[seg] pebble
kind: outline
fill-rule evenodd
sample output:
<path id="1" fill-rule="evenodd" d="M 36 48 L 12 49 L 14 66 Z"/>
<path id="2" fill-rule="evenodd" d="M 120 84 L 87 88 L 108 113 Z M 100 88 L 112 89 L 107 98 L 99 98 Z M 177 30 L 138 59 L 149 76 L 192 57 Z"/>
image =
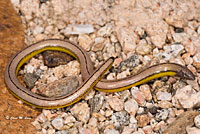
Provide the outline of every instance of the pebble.
<path id="1" fill-rule="evenodd" d="M 174 109 L 174 112 L 176 116 L 178 116 L 185 112 L 183 109 L 177 110 L 179 109 Z"/>
<path id="2" fill-rule="evenodd" d="M 172 103 L 168 101 L 159 101 L 158 103 L 158 107 L 163 108 L 164 109 L 173 107 Z"/>
<path id="3" fill-rule="evenodd" d="M 183 42 L 183 41 L 188 39 L 188 35 L 185 33 L 173 33 L 172 36 L 175 42 Z"/>
<path id="4" fill-rule="evenodd" d="M 184 60 L 179 57 L 177 58 L 172 58 L 168 61 L 171 63 L 174 63 L 179 64 L 185 66 Z"/>
<path id="5" fill-rule="evenodd" d="M 150 104 L 150 106 L 146 105 L 147 108 L 144 109 L 144 112 L 147 112 L 152 114 L 156 114 L 159 108 L 158 107 L 153 105 L 154 104 Z M 147 102 L 147 104 L 148 104 L 148 103 Z"/>
<path id="6" fill-rule="evenodd" d="M 125 126 L 123 130 L 122 134 L 132 134 L 134 131 L 134 129 L 128 126 Z"/>
<path id="7" fill-rule="evenodd" d="M 141 55 L 145 55 L 149 54 L 152 50 L 152 49 L 151 45 L 147 44 L 138 44 L 136 50 L 137 53 Z"/>
<path id="8" fill-rule="evenodd" d="M 104 95 L 100 94 L 96 94 L 98 95 L 95 95 L 92 102 L 91 103 L 91 107 L 92 111 L 97 112 L 101 109 L 104 103 Z"/>
<path id="9" fill-rule="evenodd" d="M 90 117 L 90 108 L 89 108 L 87 103 L 83 102 L 78 102 L 80 103 L 76 103 L 70 110 L 73 115 L 79 120 L 85 123 L 88 122 L 88 121 Z"/>
<path id="10" fill-rule="evenodd" d="M 84 100 L 88 100 L 94 98 L 95 92 L 96 94 L 95 90 L 91 89 L 93 90 L 88 91 L 90 92 L 86 94 L 84 98 Z"/>
<path id="11" fill-rule="evenodd" d="M 173 16 L 169 15 L 171 16 L 167 16 L 165 19 L 166 22 L 171 25 L 175 27 L 177 27 L 182 28 L 183 26 L 183 22 L 177 18 L 179 18 L 179 17 L 175 15 Z"/>
<path id="12" fill-rule="evenodd" d="M 187 134 L 199 134 L 200 133 L 200 129 L 199 129 L 195 127 L 188 127 L 190 128 L 186 128 Z"/>
<path id="13" fill-rule="evenodd" d="M 143 107 L 139 107 L 137 111 L 137 114 L 141 114 L 144 113 L 144 108 Z"/>
<path id="14" fill-rule="evenodd" d="M 101 113 L 93 112 L 92 115 L 92 117 L 94 117 L 98 119 L 98 121 L 102 122 L 106 119 Z"/>
<path id="15" fill-rule="evenodd" d="M 124 107 L 124 103 L 121 99 L 116 96 L 110 96 L 109 99 L 109 104 L 112 109 L 116 111 L 122 111 Z"/>
<path id="16" fill-rule="evenodd" d="M 63 122 L 64 124 L 73 123 L 77 120 L 71 115 L 68 115 L 64 117 Z"/>
<path id="17" fill-rule="evenodd" d="M 138 123 L 138 127 L 143 127 L 150 123 L 150 117 L 148 115 L 144 114 L 140 115 L 138 115 L 137 114 L 136 119 Z"/>
<path id="18" fill-rule="evenodd" d="M 68 134 L 67 130 L 63 130 L 59 131 L 56 131 L 58 132 L 52 131 L 53 132 L 48 131 L 48 134 L 50 133 L 51 134 L 55 134 L 53 133 L 58 134 Z"/>
<path id="19" fill-rule="evenodd" d="M 96 37 L 94 41 L 94 45 L 93 43 L 91 50 L 95 52 L 103 50 L 104 46 L 105 46 L 106 42 L 105 38 L 101 37 Z"/>
<path id="20" fill-rule="evenodd" d="M 112 30 L 113 31 L 112 27 L 113 29 L 113 25 L 110 23 L 107 24 L 103 27 L 100 28 L 97 33 L 98 36 L 105 37 L 111 35 Z"/>
<path id="21" fill-rule="evenodd" d="M 126 101 L 124 105 L 125 109 L 129 114 L 134 115 L 137 113 L 138 107 L 139 107 L 137 102 L 133 99 L 128 99 L 130 100 Z"/>
<path id="22" fill-rule="evenodd" d="M 40 42 L 39 41 L 47 39 L 47 35 L 45 34 L 40 33 L 40 34 L 35 35 L 35 38 L 36 42 Z"/>
<path id="23" fill-rule="evenodd" d="M 38 130 L 41 130 L 42 128 L 40 124 L 36 119 L 35 122 L 34 120 L 31 124 Z"/>
<path id="24" fill-rule="evenodd" d="M 128 99 L 130 96 L 130 91 L 129 90 L 125 90 L 120 92 L 119 91 L 120 97 L 123 101 L 129 100 Z"/>
<path id="25" fill-rule="evenodd" d="M 58 130 L 62 129 L 62 128 L 64 124 L 63 123 L 63 119 L 62 118 L 58 116 L 58 117 L 55 118 L 52 122 L 53 127 L 57 129 Z"/>
<path id="26" fill-rule="evenodd" d="M 105 113 L 106 118 L 107 117 L 109 117 L 113 114 L 113 110 L 107 110 Z"/>
<path id="27" fill-rule="evenodd" d="M 104 48 L 103 49 L 103 53 L 104 51 L 103 55 L 104 59 L 108 59 L 110 57 L 116 57 L 121 54 L 116 53 L 116 52 L 114 44 L 111 43 L 109 39 L 106 43 Z"/>
<path id="28" fill-rule="evenodd" d="M 173 123 L 176 119 L 177 118 L 170 118 L 166 120 L 166 123 L 169 124 Z"/>
<path id="29" fill-rule="evenodd" d="M 200 91 L 200 89 L 197 79 L 193 80 L 188 80 L 186 81 L 188 85 L 191 85 L 193 89 L 197 90 L 195 91 Z M 190 69 L 190 67 L 187 68 Z"/>
<path id="30" fill-rule="evenodd" d="M 135 115 L 130 115 L 130 123 L 133 124 L 137 124 L 137 119 L 136 121 Z"/>
<path id="31" fill-rule="evenodd" d="M 104 134 L 119 134 L 119 132 L 117 130 L 113 129 L 105 129 L 104 132 Z"/>
<path id="32" fill-rule="evenodd" d="M 135 55 L 132 55 L 128 58 L 125 60 L 121 62 L 120 63 L 119 67 L 116 68 L 116 72 L 118 72 L 125 71 L 129 69 L 130 70 L 132 70 L 139 65 L 140 60 L 137 55 L 133 54 Z"/>
<path id="33" fill-rule="evenodd" d="M 68 133 L 73 134 L 78 134 L 78 131 L 76 127 L 74 127 L 69 129 L 68 128 Z"/>
<path id="34" fill-rule="evenodd" d="M 144 95 L 145 97 L 145 100 L 150 101 L 152 100 L 151 89 L 150 91 L 150 86 L 146 84 L 142 85 L 139 87 L 139 89 Z"/>
<path id="35" fill-rule="evenodd" d="M 171 93 L 165 92 L 167 91 L 161 92 L 163 91 L 158 91 L 156 94 L 157 99 L 163 101 L 171 101 L 172 97 Z"/>
<path id="36" fill-rule="evenodd" d="M 198 128 L 200 128 L 200 114 L 198 115 L 194 118 L 195 127 L 196 126 Z"/>
<path id="37" fill-rule="evenodd" d="M 77 35 L 82 34 L 89 34 L 94 32 L 94 27 L 90 24 L 70 24 L 72 25 L 68 25 L 65 29 L 60 32 L 62 32 L 66 35 L 71 35 L 69 34 L 74 35 L 75 35 L 79 34 Z"/>
<path id="38" fill-rule="evenodd" d="M 134 74 L 141 63 L 148 65 L 148 63 L 155 64 L 153 63 L 172 62 L 179 63 L 187 67 L 198 76 L 200 67 L 199 45 L 200 43 L 199 35 L 200 31 L 199 22 L 194 18 L 199 18 L 199 14 L 196 14 L 199 8 L 199 2 L 186 2 L 188 1 L 174 3 L 170 1 L 162 2 L 159 4 L 155 2 L 129 0 L 131 1 L 108 1 L 100 2 L 86 1 L 78 2 L 80 1 L 44 0 L 37 1 L 29 0 L 11 0 L 14 4 L 15 9 L 21 12 L 22 21 L 27 29 L 25 41 L 28 44 L 45 39 L 53 38 L 62 39 L 68 39 L 80 45 L 87 51 L 89 51 L 95 66 L 96 67 L 106 59 L 111 56 L 119 58 L 116 62 L 114 68 L 118 68 L 106 77 L 112 79 L 127 77 L 127 75 Z M 170 121 L 174 120 L 176 116 L 184 112 L 184 109 L 193 108 L 199 101 L 199 88 L 195 88 L 200 82 L 198 77 L 195 83 L 182 81 L 177 81 L 175 77 L 170 77 L 170 81 L 163 78 L 157 82 L 142 85 L 120 93 L 102 93 L 92 90 L 82 101 L 76 103 L 70 107 L 54 110 L 43 110 L 41 115 L 39 115 L 33 123 L 40 132 L 37 133 L 58 134 L 73 134 L 82 133 L 89 134 L 96 133 L 117 134 L 121 133 L 126 134 L 157 134 L 164 130 Z M 44 75 L 40 75 L 41 79 L 34 84 L 41 83 L 50 83 L 67 76 L 76 74 L 80 76 L 80 71 L 76 70 L 81 66 L 73 62 L 77 67 L 71 65 L 68 70 L 63 66 L 56 69 L 49 69 L 38 61 L 34 63 L 26 66 L 23 73 L 34 73 L 41 74 L 37 72 L 40 69 Z M 63 131 L 51 124 L 57 118 L 61 118 L 63 121 Z M 195 126 L 186 128 L 188 133 L 200 133 L 197 120 Z M 109 100 L 114 97 L 118 98 L 119 104 L 114 103 L 110 104 Z M 121 60 L 126 61 L 127 57 L 128 61 L 120 65 Z M 137 57 L 131 57 L 136 51 Z M 171 89 L 177 91 L 170 94 Z M 162 109 L 167 110 L 169 114 L 166 111 L 162 112 Z M 160 122 L 155 121 L 156 117 Z M 167 80 L 167 85 L 163 80 Z M 154 101 L 156 97 L 159 101 Z M 116 127 L 117 123 L 121 126 Z M 192 85 L 190 88 L 186 85 Z M 147 124 L 148 117 L 150 121 Z M 191 12 L 188 16 L 187 12 Z M 151 87 L 153 92 L 151 93 Z"/>
<path id="39" fill-rule="evenodd" d="M 144 59 L 142 60 L 144 64 L 147 64 L 151 62 L 151 57 L 146 55 L 142 58 Z"/>
<path id="40" fill-rule="evenodd" d="M 169 111 L 167 109 L 163 109 L 161 110 L 156 114 L 155 118 L 157 121 L 166 120 L 169 114 Z"/>
<path id="41" fill-rule="evenodd" d="M 43 128 L 42 128 L 41 132 L 44 134 L 47 133 L 47 130 Z"/>
<path id="42" fill-rule="evenodd" d="M 115 126 L 118 127 L 128 125 L 130 121 L 129 118 L 130 118 L 129 114 L 125 111 L 123 111 L 119 112 L 113 113 L 112 117 L 112 121 L 113 121 Z"/>
<path id="43" fill-rule="evenodd" d="M 190 85 L 188 85 L 184 87 L 177 90 L 175 95 L 172 100 L 173 105 L 177 106 L 175 107 L 180 107 L 179 105 L 180 103 L 183 108 L 191 108 L 195 106 L 196 104 L 200 102 L 200 93 L 195 91 Z"/>
<path id="44" fill-rule="evenodd" d="M 152 134 L 152 130 L 153 131 L 150 125 L 146 125 L 148 126 L 145 126 L 142 128 L 145 134 Z"/>
<path id="45" fill-rule="evenodd" d="M 173 44 L 169 47 L 171 47 L 171 53 L 172 53 L 174 57 L 176 57 L 182 53 L 184 49 L 184 46 L 180 44 Z"/>
<path id="46" fill-rule="evenodd" d="M 93 117 L 89 119 L 89 121 L 88 125 L 95 127 L 99 126 L 98 125 L 98 121 L 97 123 L 98 120 L 94 117 Z"/>
<path id="47" fill-rule="evenodd" d="M 191 65 L 193 63 L 193 59 L 194 58 L 190 57 L 190 53 L 185 53 L 187 54 L 183 54 L 182 58 L 183 58 L 186 64 L 187 65 Z"/>
<path id="48" fill-rule="evenodd" d="M 117 79 L 120 79 L 125 78 L 130 75 L 130 73 L 129 69 L 126 70 L 121 72 L 117 74 Z"/>
<path id="49" fill-rule="evenodd" d="M 51 128 L 53 128 L 51 124 L 52 124 L 49 120 L 41 124 L 42 128 L 46 129 Z"/>
<path id="50" fill-rule="evenodd" d="M 51 111 L 49 110 L 43 109 L 42 112 L 47 118 L 49 120 L 51 120 L 57 116 L 57 114 L 55 113 L 51 113 Z"/>
<path id="51" fill-rule="evenodd" d="M 89 51 L 91 49 L 92 45 L 92 44 L 94 41 L 90 38 L 91 37 L 86 34 L 80 34 L 78 37 L 78 39 L 79 45 L 87 51 Z"/>
<path id="52" fill-rule="evenodd" d="M 40 122 L 41 123 L 43 123 L 47 121 L 47 120 L 46 116 L 42 113 L 38 116 L 37 116 L 36 120 Z"/>
<path id="53" fill-rule="evenodd" d="M 184 52 L 184 48 L 183 45 L 179 44 L 173 44 L 169 46 L 165 46 L 163 47 L 164 51 L 165 52 L 154 52 L 155 54 L 154 55 L 155 57 L 159 57 L 165 60 L 169 60 L 173 58 L 178 57 L 178 55 L 179 55 Z"/>
<path id="54" fill-rule="evenodd" d="M 116 35 L 112 34 L 111 33 L 110 38 L 111 42 L 116 43 L 118 42 L 118 38 L 117 40 Z"/>
<path id="55" fill-rule="evenodd" d="M 158 20 L 155 19 L 152 24 L 152 22 L 151 22 L 147 24 L 147 26 L 146 30 L 147 34 L 150 38 L 152 42 L 156 47 L 161 48 L 163 48 L 161 47 L 165 44 L 166 36 L 167 38 L 166 34 L 167 36 L 168 27 L 167 23 L 165 21 L 161 20 L 158 19 Z"/>
<path id="56" fill-rule="evenodd" d="M 27 87 L 30 89 L 34 87 L 36 81 L 38 80 L 39 76 L 34 73 L 25 73 L 24 77 L 24 81 Z"/>
<path id="57" fill-rule="evenodd" d="M 32 66 L 34 65 L 29 64 L 25 66 L 24 73 L 29 73 L 33 74 L 36 69 L 36 67 Z"/>
<path id="58" fill-rule="evenodd" d="M 126 55 L 128 52 L 134 52 L 136 48 L 136 42 L 137 42 L 139 38 L 138 35 L 133 32 L 134 31 L 129 28 L 122 27 L 124 28 L 120 28 L 116 30 L 118 39 L 122 46 L 123 51 Z"/>
<path id="59" fill-rule="evenodd" d="M 65 77 L 65 78 L 58 80 L 55 81 L 49 84 L 45 85 L 41 84 L 42 85 L 38 84 L 38 89 L 40 94 L 50 97 L 57 97 L 69 94 L 79 86 L 79 81 L 77 77 Z"/>
<path id="60" fill-rule="evenodd" d="M 33 32 L 33 35 L 41 34 L 44 30 L 44 28 L 38 25 L 38 26 L 35 27 L 32 32 Z"/>
<path id="61" fill-rule="evenodd" d="M 153 118 L 150 120 L 150 126 L 153 128 L 159 123 Z"/>
<path id="62" fill-rule="evenodd" d="M 166 124 L 165 123 L 164 121 L 161 121 L 157 123 L 153 129 L 155 131 L 163 130 L 164 129 Z"/>
<path id="63" fill-rule="evenodd" d="M 192 41 L 190 45 L 191 45 L 191 48 L 190 48 L 191 50 L 190 50 L 191 52 L 190 51 L 191 55 L 194 55 L 195 53 L 199 53 L 200 52 L 200 47 L 199 47 L 200 39 L 199 39 L 198 35 L 196 35 L 194 36 L 194 34 L 191 39 L 192 39 Z M 189 46 L 187 46 L 188 48 Z M 192 48 L 193 47 L 193 48 Z M 193 49 L 193 50 L 192 49 Z M 192 50 L 192 51 L 191 50 Z"/>
<path id="64" fill-rule="evenodd" d="M 99 130 L 95 127 L 92 127 L 90 126 L 86 128 L 79 128 L 79 133 L 82 134 L 99 134 Z"/>
<path id="65" fill-rule="evenodd" d="M 80 74 L 80 63 L 77 61 L 71 61 L 66 65 L 61 65 L 52 69 L 54 74 L 57 78 L 61 78 L 65 76 L 75 76 Z"/>
<path id="66" fill-rule="evenodd" d="M 146 101 L 145 100 L 145 96 L 143 92 L 139 91 L 138 87 L 132 87 L 131 89 L 131 93 L 134 98 L 139 105 L 145 105 Z"/>
<path id="67" fill-rule="evenodd" d="M 194 55 L 193 59 L 194 61 L 193 60 L 193 65 L 198 69 L 200 69 L 200 54 L 198 53 Z"/>

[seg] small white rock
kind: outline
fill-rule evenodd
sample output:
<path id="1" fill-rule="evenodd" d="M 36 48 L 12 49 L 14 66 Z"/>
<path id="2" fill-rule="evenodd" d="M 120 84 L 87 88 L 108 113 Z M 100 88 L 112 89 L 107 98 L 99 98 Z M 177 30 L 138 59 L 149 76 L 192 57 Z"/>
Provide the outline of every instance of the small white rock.
<path id="1" fill-rule="evenodd" d="M 35 69 L 36 71 L 36 68 L 30 64 L 29 63 L 26 67 L 25 65 L 24 73 L 33 73 L 34 71 Z"/>
<path id="2" fill-rule="evenodd" d="M 188 40 L 188 37 L 186 33 L 173 33 L 172 36 L 176 43 L 177 42 L 181 42 L 185 40 Z"/>
<path id="3" fill-rule="evenodd" d="M 33 29 L 32 33 L 33 31 L 33 35 L 36 35 L 42 33 L 44 30 L 44 28 L 38 25 Z"/>
<path id="4" fill-rule="evenodd" d="M 135 131 L 134 128 L 128 127 L 130 126 L 125 126 L 123 130 L 122 134 L 131 134 Z"/>
<path id="5" fill-rule="evenodd" d="M 172 46 L 171 44 L 171 49 L 174 56 L 176 57 L 184 50 L 184 46 L 180 44 L 173 44 Z"/>
<path id="6" fill-rule="evenodd" d="M 158 91 L 156 94 L 158 100 L 165 101 L 169 101 L 173 98 L 172 97 L 171 93 L 165 92 L 167 91 L 161 92 L 163 91 Z"/>
<path id="7" fill-rule="evenodd" d="M 138 103 L 133 99 L 129 99 L 131 100 L 126 101 L 124 105 L 125 109 L 129 114 L 134 115 L 137 113 L 138 107 Z"/>
<path id="8" fill-rule="evenodd" d="M 133 52 L 135 51 L 136 47 L 136 42 L 137 42 L 139 38 L 137 34 L 132 31 L 134 30 L 130 29 L 126 28 L 127 27 L 123 27 L 118 29 L 117 30 L 117 36 L 119 40 L 120 44 L 121 43 L 124 53 Z"/>
<path id="9" fill-rule="evenodd" d="M 109 97 L 109 104 L 113 110 L 114 109 L 116 111 L 122 111 L 124 107 L 124 104 L 122 100 L 116 96 L 112 97 Z"/>
<path id="10" fill-rule="evenodd" d="M 31 123 L 37 130 L 41 130 L 41 128 L 42 128 L 40 124 L 36 119 L 35 121 Z"/>
<path id="11" fill-rule="evenodd" d="M 142 93 L 143 91 L 144 97 L 145 95 L 145 100 L 150 101 L 152 100 L 152 94 L 151 96 L 150 86 L 148 84 L 144 84 L 140 86 L 139 89 Z"/>
<path id="12" fill-rule="evenodd" d="M 161 121 L 162 120 L 166 120 L 169 114 L 169 111 L 165 109 L 161 110 L 160 109 L 159 113 L 157 113 L 155 118 L 157 118 L 155 119 Z"/>
<path id="13" fill-rule="evenodd" d="M 134 99 L 135 99 L 138 104 L 144 106 L 146 102 L 145 100 L 145 96 L 144 93 L 139 90 L 138 87 L 132 87 L 131 89 L 131 93 Z"/>
<path id="14" fill-rule="evenodd" d="M 194 122 L 196 127 L 200 128 L 200 114 L 198 115 L 194 118 Z"/>
<path id="15" fill-rule="evenodd" d="M 101 28 L 100 29 L 97 33 L 97 35 L 102 37 L 109 36 L 110 35 L 112 31 L 112 26 L 113 28 L 112 24 L 108 23 L 110 24 L 105 24 L 107 25 Z"/>
<path id="16" fill-rule="evenodd" d="M 93 41 L 90 37 L 91 36 L 89 36 L 85 34 L 82 34 L 78 36 L 79 45 L 82 47 L 87 51 L 89 51 L 92 45 Z"/>
<path id="17" fill-rule="evenodd" d="M 200 134 L 200 129 L 199 129 L 195 127 L 188 127 L 186 128 L 187 134 Z"/>
<path id="18" fill-rule="evenodd" d="M 130 75 L 130 71 L 128 69 L 126 70 L 121 72 L 117 74 L 117 79 L 121 79 L 126 77 Z"/>
<path id="19" fill-rule="evenodd" d="M 70 109 L 72 110 L 70 110 L 72 114 L 80 120 L 85 123 L 89 120 L 90 114 L 90 108 L 89 108 L 87 103 L 83 102 L 81 102 L 76 104 Z"/>
<path id="20" fill-rule="evenodd" d="M 174 106 L 175 105 L 176 107 L 180 107 L 179 105 L 180 103 L 182 107 L 185 108 L 191 108 L 195 106 L 196 104 L 200 102 L 200 92 L 197 92 L 193 89 L 192 89 L 191 85 L 188 85 L 182 88 L 177 90 L 175 95 L 172 100 Z"/>
<path id="21" fill-rule="evenodd" d="M 59 130 L 63 127 L 64 123 L 63 125 L 63 119 L 62 118 L 58 116 L 59 117 L 57 117 L 52 121 L 52 125 L 57 129 Z"/>
<path id="22" fill-rule="evenodd" d="M 98 122 L 96 118 L 95 117 L 91 117 L 93 118 L 90 118 L 88 125 L 95 127 L 99 126 L 98 125 Z"/>
<path id="23" fill-rule="evenodd" d="M 76 34 L 89 34 L 94 32 L 94 27 L 92 25 L 88 24 L 78 24 L 80 25 L 76 24 L 71 24 L 73 25 L 68 25 L 62 32 L 66 35 L 73 34 L 71 35 Z"/>
<path id="24" fill-rule="evenodd" d="M 152 46 L 146 43 L 140 43 L 138 44 L 137 45 L 136 52 L 141 55 L 145 55 L 149 54 L 152 50 Z"/>
<path id="25" fill-rule="evenodd" d="M 64 117 L 64 119 L 63 123 L 66 124 L 75 122 L 77 120 L 71 115 L 67 115 L 69 116 Z"/>
<path id="26" fill-rule="evenodd" d="M 92 51 L 96 51 L 94 52 L 99 51 L 103 49 L 105 45 L 105 40 L 106 42 L 105 38 L 101 37 L 97 37 L 96 39 L 95 37 L 94 45 L 92 47 Z"/>
<path id="27" fill-rule="evenodd" d="M 117 130 L 113 129 L 105 129 L 104 132 L 104 134 L 119 134 L 119 132 Z"/>
<path id="28" fill-rule="evenodd" d="M 135 124 L 137 124 L 137 119 L 136 121 L 135 115 L 130 115 L 130 123 Z"/>
<path id="29" fill-rule="evenodd" d="M 46 116 L 42 113 L 38 116 L 37 116 L 36 120 L 37 120 L 42 123 L 46 122 L 47 120 Z"/>

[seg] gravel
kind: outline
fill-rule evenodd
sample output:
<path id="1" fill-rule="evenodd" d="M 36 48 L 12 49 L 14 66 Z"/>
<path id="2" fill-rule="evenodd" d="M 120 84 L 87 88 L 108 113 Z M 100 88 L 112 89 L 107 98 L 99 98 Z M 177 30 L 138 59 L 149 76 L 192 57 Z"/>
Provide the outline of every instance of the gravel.
<path id="1" fill-rule="evenodd" d="M 97 1 L 82 1 L 76 0 L 72 1 L 62 0 L 42 0 L 38 1 L 30 0 L 11 0 L 15 8 L 20 14 L 23 23 L 26 29 L 26 34 L 25 43 L 29 45 L 40 40 L 56 38 L 57 39 L 68 39 L 73 42 L 77 43 L 85 49 L 90 55 L 95 67 L 98 66 L 111 56 L 115 57 L 114 65 L 111 73 L 107 74 L 106 79 L 112 79 L 123 78 L 129 75 L 137 73 L 141 68 L 158 63 L 170 62 L 177 63 L 187 66 L 197 77 L 195 82 L 190 82 L 174 77 L 166 77 L 149 82 L 119 93 L 104 93 L 97 91 L 93 91 L 80 101 L 69 107 L 55 110 L 43 110 L 41 114 L 31 123 L 36 127 L 36 131 L 41 134 L 93 133 L 117 134 L 121 133 L 126 134 L 157 134 L 165 130 L 169 129 L 171 133 L 177 131 L 178 126 L 173 129 L 170 126 L 170 122 L 177 119 L 178 115 L 187 111 L 192 108 L 199 105 L 200 99 L 199 85 L 200 67 L 200 20 L 200 16 L 199 12 L 200 6 L 200 2 L 195 0 L 189 1 L 156 1 L 150 0 L 137 1 L 133 0 L 125 1 L 105 1 L 101 0 Z M 45 66 L 40 57 L 31 59 L 20 73 L 21 75 L 30 73 L 34 73 L 40 76 L 33 87 L 32 92 L 37 91 L 38 85 L 42 85 L 52 83 L 66 76 L 80 76 L 80 64 L 76 61 L 72 61 L 66 65 L 61 65 L 54 68 L 49 68 Z M 197 115 L 194 121 L 195 125 L 184 130 L 190 133 L 199 133 L 199 116 Z"/>

